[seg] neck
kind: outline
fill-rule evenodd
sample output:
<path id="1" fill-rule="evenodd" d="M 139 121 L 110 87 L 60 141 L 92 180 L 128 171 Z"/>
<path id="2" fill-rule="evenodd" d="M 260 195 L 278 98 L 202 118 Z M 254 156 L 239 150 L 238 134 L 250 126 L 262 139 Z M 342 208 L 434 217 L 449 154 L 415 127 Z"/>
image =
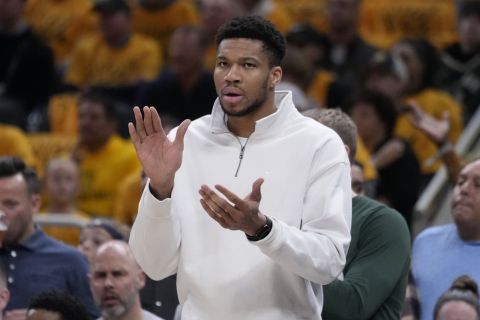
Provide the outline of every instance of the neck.
<path id="1" fill-rule="evenodd" d="M 480 230 L 478 230 L 478 225 L 474 224 L 459 225 L 457 222 L 457 228 L 460 238 L 465 241 L 480 241 Z"/>
<path id="2" fill-rule="evenodd" d="M 363 143 L 364 141 L 365 146 L 371 155 L 373 156 L 373 153 L 374 155 L 376 149 L 379 145 L 384 139 L 384 136 L 383 131 L 381 134 L 373 135 L 367 138 L 363 138 L 362 136 Z"/>
<path id="3" fill-rule="evenodd" d="M 22 243 L 32 236 L 35 232 L 35 228 L 33 223 L 31 222 L 25 231 L 25 232 L 16 244 Z"/>
<path id="4" fill-rule="evenodd" d="M 55 202 L 57 203 L 49 203 L 45 211 L 49 213 L 55 213 L 70 214 L 75 212 L 75 207 L 72 203 L 68 202 L 64 203 L 60 202 Z"/>

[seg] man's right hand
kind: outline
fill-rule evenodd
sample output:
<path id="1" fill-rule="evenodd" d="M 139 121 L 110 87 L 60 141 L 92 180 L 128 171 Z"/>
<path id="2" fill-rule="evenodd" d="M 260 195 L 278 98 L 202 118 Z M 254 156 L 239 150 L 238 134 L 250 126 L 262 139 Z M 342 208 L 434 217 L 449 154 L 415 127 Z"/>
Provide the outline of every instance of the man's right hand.
<path id="1" fill-rule="evenodd" d="M 145 106 L 143 109 L 143 117 L 139 107 L 134 107 L 133 110 L 135 117 L 135 125 L 131 121 L 128 125 L 129 133 L 136 150 L 137 155 L 143 167 L 144 172 L 150 179 L 150 187 L 152 192 L 158 199 L 162 200 L 171 196 L 173 185 L 174 177 L 181 164 L 184 144 L 184 138 L 191 120 L 184 120 L 178 128 L 174 141 L 170 141 L 163 130 L 160 117 L 155 108 Z"/>

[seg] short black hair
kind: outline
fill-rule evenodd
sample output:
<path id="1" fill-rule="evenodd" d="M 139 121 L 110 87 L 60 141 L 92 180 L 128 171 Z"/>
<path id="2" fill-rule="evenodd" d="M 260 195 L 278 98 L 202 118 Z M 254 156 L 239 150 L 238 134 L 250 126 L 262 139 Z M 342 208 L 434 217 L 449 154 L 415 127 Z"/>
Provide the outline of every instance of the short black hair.
<path id="1" fill-rule="evenodd" d="M 227 39 L 244 38 L 263 41 L 263 48 L 267 51 L 269 58 L 269 62 L 271 67 L 280 65 L 286 51 L 284 35 L 277 30 L 271 22 L 260 16 L 241 16 L 232 19 L 224 24 L 218 31 L 216 37 L 216 41 L 217 47 L 223 40 Z"/>
<path id="2" fill-rule="evenodd" d="M 21 158 L 13 156 L 0 156 L 0 178 L 11 177 L 19 173 L 23 176 L 27 186 L 27 190 L 30 195 L 40 194 L 41 186 L 38 176 L 34 169 L 27 166 Z"/>
<path id="3" fill-rule="evenodd" d="M 357 104 L 364 103 L 369 105 L 373 107 L 373 109 L 381 121 L 385 124 L 387 137 L 391 137 L 398 117 L 398 113 L 393 101 L 387 96 L 379 92 L 367 90 L 360 92 L 345 104 L 344 109 L 351 116 L 352 110 Z"/>
<path id="4" fill-rule="evenodd" d="M 64 292 L 52 291 L 45 291 L 33 297 L 29 303 L 28 310 L 35 309 L 41 309 L 53 312 L 58 312 L 61 316 L 62 320 L 90 320 L 88 313 L 85 306 L 79 302 L 76 298 Z"/>
<path id="5" fill-rule="evenodd" d="M 440 59 L 437 50 L 431 42 L 421 37 L 407 37 L 399 41 L 400 44 L 405 44 L 411 47 L 420 61 L 423 65 L 423 72 L 421 80 L 420 89 L 434 86 L 435 79 L 437 74 L 438 67 Z"/>

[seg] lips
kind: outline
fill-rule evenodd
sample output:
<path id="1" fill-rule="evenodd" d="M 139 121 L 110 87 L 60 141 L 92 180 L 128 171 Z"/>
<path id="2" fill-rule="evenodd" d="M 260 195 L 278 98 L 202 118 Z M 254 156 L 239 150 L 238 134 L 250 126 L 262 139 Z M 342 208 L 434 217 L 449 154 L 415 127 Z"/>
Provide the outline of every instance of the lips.
<path id="1" fill-rule="evenodd" d="M 221 93 L 223 102 L 231 103 L 234 104 L 240 102 L 243 98 L 244 94 L 242 90 L 236 87 L 227 87 L 223 89 L 222 89 Z"/>
<path id="2" fill-rule="evenodd" d="M 113 294 L 105 294 L 102 298 L 102 305 L 108 307 L 110 307 L 117 304 L 119 300 L 117 296 Z"/>

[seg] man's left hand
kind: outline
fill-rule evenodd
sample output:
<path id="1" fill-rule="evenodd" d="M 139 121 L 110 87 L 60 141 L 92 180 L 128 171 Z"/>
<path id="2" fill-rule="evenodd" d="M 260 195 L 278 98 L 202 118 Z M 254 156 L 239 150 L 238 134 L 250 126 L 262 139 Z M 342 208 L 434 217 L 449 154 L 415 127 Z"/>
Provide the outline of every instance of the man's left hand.
<path id="1" fill-rule="evenodd" d="M 261 186 L 264 182 L 263 178 L 259 178 L 253 183 L 251 193 L 242 199 L 226 188 L 220 185 L 215 185 L 215 189 L 225 197 L 220 196 L 217 192 L 203 184 L 199 192 L 201 197 L 200 202 L 202 206 L 209 216 L 220 224 L 224 228 L 232 230 L 240 230 L 249 235 L 254 235 L 266 222 L 266 216 L 259 211 L 259 207 L 261 198 Z"/>

